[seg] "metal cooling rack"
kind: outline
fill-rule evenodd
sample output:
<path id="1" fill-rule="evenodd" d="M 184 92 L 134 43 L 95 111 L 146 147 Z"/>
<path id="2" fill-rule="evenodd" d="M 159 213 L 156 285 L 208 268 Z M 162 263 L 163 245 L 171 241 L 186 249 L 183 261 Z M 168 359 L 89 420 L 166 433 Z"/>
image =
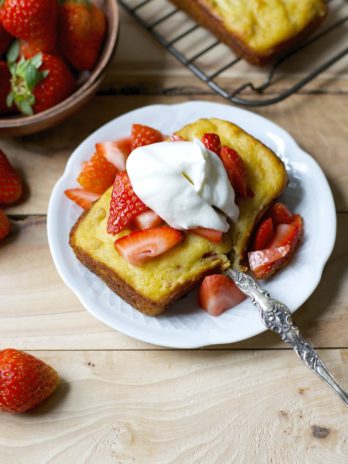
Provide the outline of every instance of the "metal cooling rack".
<path id="1" fill-rule="evenodd" d="M 338 61 L 348 54 L 348 47 L 344 48 L 346 41 L 339 39 L 343 49 L 337 53 L 333 53 L 320 65 L 308 70 L 305 75 L 301 77 L 289 88 L 272 95 L 267 95 L 263 93 L 272 86 L 276 72 L 292 57 L 318 42 L 322 39 L 326 40 L 330 35 L 340 30 L 344 38 L 345 26 L 348 19 L 348 15 L 338 18 L 329 25 L 322 27 L 318 33 L 310 38 L 293 51 L 264 70 L 265 76 L 261 85 L 256 85 L 248 80 L 231 91 L 219 84 L 216 80 L 225 72 L 238 64 L 242 59 L 233 55 L 232 51 L 230 52 L 233 58 L 228 63 L 209 72 L 205 71 L 198 61 L 222 43 L 214 38 L 212 43 L 190 57 L 179 49 L 178 44 L 198 30 L 205 30 L 185 14 L 188 27 L 183 31 L 168 40 L 158 29 L 183 12 L 172 5 L 169 12 L 165 12 L 157 0 L 143 0 L 134 4 L 135 0 L 119 0 L 120 5 L 147 30 L 172 54 L 215 92 L 231 102 L 241 105 L 254 107 L 269 105 L 280 102 L 300 89 Z M 155 12 L 150 18 L 142 13 L 150 6 Z M 250 90 L 253 98 L 247 98 L 241 95 L 244 90 Z M 327 0 L 327 3 L 334 3 L 334 0 Z M 328 23 L 327 19 L 324 25 Z"/>

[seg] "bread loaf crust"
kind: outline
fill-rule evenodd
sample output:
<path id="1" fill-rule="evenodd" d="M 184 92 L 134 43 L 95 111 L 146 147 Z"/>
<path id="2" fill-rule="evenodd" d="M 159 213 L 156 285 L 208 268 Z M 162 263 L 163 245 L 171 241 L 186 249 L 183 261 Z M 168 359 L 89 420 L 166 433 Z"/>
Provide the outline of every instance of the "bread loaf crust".
<path id="1" fill-rule="evenodd" d="M 305 28 L 295 35 L 273 47 L 268 49 L 266 53 L 259 53 L 254 50 L 239 36 L 226 28 L 221 19 L 216 15 L 212 13 L 205 3 L 201 0 L 169 0 L 180 9 L 187 13 L 200 24 L 211 31 L 217 38 L 231 48 L 237 56 L 243 58 L 250 63 L 259 66 L 264 66 L 280 58 L 288 53 L 292 50 L 306 37 L 322 23 L 326 16 L 327 12 L 327 7 L 324 15 L 317 15 L 309 22 Z"/>

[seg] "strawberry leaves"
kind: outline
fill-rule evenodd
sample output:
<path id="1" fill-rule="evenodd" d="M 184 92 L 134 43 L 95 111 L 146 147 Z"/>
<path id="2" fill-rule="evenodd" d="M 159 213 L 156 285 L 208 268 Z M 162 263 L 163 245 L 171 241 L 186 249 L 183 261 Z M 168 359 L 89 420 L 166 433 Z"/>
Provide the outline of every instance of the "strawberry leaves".
<path id="1" fill-rule="evenodd" d="M 42 52 L 29 59 L 21 57 L 18 62 L 19 50 L 19 42 L 17 41 L 11 46 L 7 56 L 8 66 L 12 76 L 11 79 L 11 91 L 8 96 L 6 101 L 8 108 L 15 104 L 19 110 L 26 115 L 33 115 L 33 110 L 32 108 L 35 103 L 35 97 L 33 93 L 34 88 L 44 79 L 48 76 L 49 71 L 46 70 L 42 71 L 39 70 L 42 65 Z"/>

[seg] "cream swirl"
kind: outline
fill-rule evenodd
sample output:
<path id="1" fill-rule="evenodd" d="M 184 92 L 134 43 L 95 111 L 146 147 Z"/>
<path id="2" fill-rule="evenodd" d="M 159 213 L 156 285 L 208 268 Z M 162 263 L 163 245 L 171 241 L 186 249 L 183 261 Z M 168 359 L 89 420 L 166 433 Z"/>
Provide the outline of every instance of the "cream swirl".
<path id="1" fill-rule="evenodd" d="M 134 190 L 138 197 L 150 208 L 154 211 L 168 224 L 177 229 L 189 229 L 199 227 L 209 228 L 225 232 L 229 229 L 228 218 L 234 222 L 238 219 L 239 210 L 235 202 L 235 194 L 221 160 L 215 153 L 205 148 L 206 147 L 196 138 L 193 142 L 163 142 L 149 145 L 135 149 L 127 159 L 127 171 Z"/>

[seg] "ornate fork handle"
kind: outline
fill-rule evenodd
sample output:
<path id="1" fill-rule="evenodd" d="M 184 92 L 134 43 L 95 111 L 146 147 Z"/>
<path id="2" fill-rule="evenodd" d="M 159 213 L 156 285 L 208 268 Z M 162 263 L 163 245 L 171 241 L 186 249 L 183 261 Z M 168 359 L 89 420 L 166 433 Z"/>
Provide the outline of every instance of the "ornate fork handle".
<path id="1" fill-rule="evenodd" d="M 263 322 L 267 328 L 279 334 L 284 342 L 289 343 L 297 354 L 308 367 L 319 376 L 337 393 L 348 407 L 348 394 L 343 390 L 332 376 L 329 371 L 316 352 L 302 337 L 297 327 L 293 324 L 290 311 L 288 307 L 282 303 L 272 298 L 270 294 L 259 286 L 253 278 L 246 274 L 233 269 L 229 269 L 225 271 L 225 275 L 233 280 L 243 293 L 244 292 L 251 300 L 253 305 L 258 308 L 261 317 Z"/>

